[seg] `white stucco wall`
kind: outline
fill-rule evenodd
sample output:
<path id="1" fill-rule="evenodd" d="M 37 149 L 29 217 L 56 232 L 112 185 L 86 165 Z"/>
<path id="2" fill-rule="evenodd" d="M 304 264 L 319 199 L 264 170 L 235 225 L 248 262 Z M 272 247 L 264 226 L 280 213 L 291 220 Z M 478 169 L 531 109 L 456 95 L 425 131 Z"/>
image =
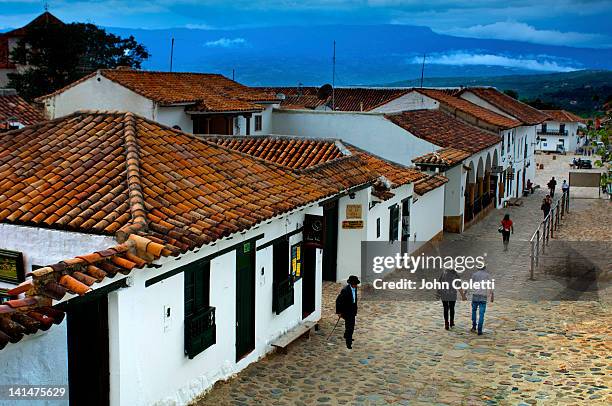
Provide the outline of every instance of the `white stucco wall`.
<path id="1" fill-rule="evenodd" d="M 443 230 L 443 219 L 445 186 L 441 186 L 420 196 L 415 194 L 413 200 L 411 217 L 411 241 L 423 242 L 427 242 Z"/>
<path id="2" fill-rule="evenodd" d="M 106 249 L 117 244 L 113 237 L 46 229 L 0 223 L 0 248 L 9 250 L 23 252 L 25 273 L 31 272 L 33 265 L 43 266 L 52 264 L 84 254 Z M 11 287 L 15 286 L 4 282 L 0 282 L 0 288 Z"/>
<path id="3" fill-rule="evenodd" d="M 235 361 L 235 326 L 236 310 L 235 251 L 214 258 L 211 263 L 210 305 L 216 308 L 216 343 L 190 361 L 184 354 L 184 281 L 182 272 L 148 287 L 144 286 L 146 280 L 263 233 L 265 237 L 255 244 L 260 246 L 301 226 L 304 213 L 322 214 L 322 209 L 318 205 L 290 215 L 287 223 L 282 219 L 277 219 L 226 241 L 222 241 L 211 247 L 204 247 L 197 252 L 190 252 L 175 259 L 171 258 L 164 259 L 162 268 L 133 273 L 135 282 L 132 287 L 114 292 L 109 297 L 109 319 L 111 334 L 111 405 L 185 404 L 207 389 L 217 380 L 227 378 L 261 357 L 271 350 L 270 341 L 301 322 L 301 292 L 302 281 L 298 280 L 295 286 L 295 304 L 278 315 L 272 312 L 272 246 L 256 252 L 255 281 L 256 287 L 255 350 L 237 363 Z M 321 252 L 317 249 L 316 310 L 305 320 L 317 320 L 321 313 Z M 290 244 L 301 241 L 300 233 L 291 237 Z M 164 311 L 167 307 L 171 309 L 171 318 L 164 320 Z"/>
<path id="4" fill-rule="evenodd" d="M 444 201 L 444 216 L 458 216 L 464 213 L 464 208 L 465 200 L 464 195 L 466 179 L 465 170 L 462 163 L 461 163 L 445 171 L 444 174 L 449 180 L 445 186 Z"/>
<path id="5" fill-rule="evenodd" d="M 363 113 L 299 110 L 287 110 L 277 109 L 273 111 L 272 130 L 274 134 L 293 135 L 314 138 L 338 138 L 389 160 L 407 165 L 412 165 L 411 159 L 432 152 L 439 148 L 428 142 L 418 138 L 388 120 L 380 113 Z"/>
<path id="6" fill-rule="evenodd" d="M 536 146 L 537 150 L 552 152 L 557 151 L 557 145 L 560 144 L 560 140 L 563 140 L 563 144 L 566 152 L 575 152 L 578 145 L 578 139 L 577 132 L 579 125 L 575 122 L 570 122 L 546 121 L 546 131 L 558 132 L 560 128 L 560 124 L 565 124 L 565 129 L 568 134 L 566 135 L 539 134 L 541 141 Z M 537 125 L 537 131 L 541 131 L 542 125 Z"/>
<path id="7" fill-rule="evenodd" d="M 415 91 L 414 91 L 402 96 L 372 110 L 372 112 L 378 112 L 387 113 L 411 110 L 428 109 L 439 109 L 439 102 Z"/>
<path id="8" fill-rule="evenodd" d="M 368 204 L 370 191 L 370 187 L 355 192 L 354 199 L 349 196 L 345 196 L 339 199 L 338 204 L 338 230 L 337 253 L 337 264 L 336 281 L 341 282 L 346 281 L 350 275 L 359 275 L 361 267 L 361 241 L 367 240 L 367 234 L 368 224 L 371 218 L 368 212 Z M 365 226 L 361 229 L 342 229 L 342 222 L 346 220 L 346 207 L 349 205 L 362 205 L 362 218 Z"/>
<path id="9" fill-rule="evenodd" d="M 185 132 L 192 133 L 193 131 L 193 121 L 190 115 L 186 114 L 185 110 L 185 106 L 157 106 L 155 117 L 157 122 L 161 123 L 170 127 L 177 125 Z"/>
<path id="10" fill-rule="evenodd" d="M 72 113 L 79 110 L 110 110 L 129 111 L 150 119 L 156 120 L 155 114 L 156 108 L 154 102 L 110 80 L 97 73 L 95 76 L 67 89 L 61 93 L 44 100 L 47 117 L 52 118 L 58 118 Z"/>
<path id="11" fill-rule="evenodd" d="M 50 386 L 55 385 L 62 386 L 68 384 L 67 346 L 66 321 L 59 325 L 54 325 L 47 331 L 41 331 L 33 335 L 26 335 L 22 340 L 15 344 L 8 344 L 0 353 L 0 384 L 20 386 L 25 385 Z M 0 402 L 3 406 L 45 405 L 60 406 L 68 406 L 68 400 L 42 401 L 11 401 L 4 399 Z"/>
<path id="12" fill-rule="evenodd" d="M 68 385 L 66 321 L 61 324 L 52 326 L 48 331 L 40 331 L 35 334 L 26 336 L 16 344 L 9 343 L 0 353 L 0 380 L 1 384 L 30 385 Z M 32 265 L 49 265 L 84 254 L 106 249 L 117 244 L 116 240 L 110 237 L 6 224 L 0 224 L 0 248 L 23 252 L 25 272 L 30 272 Z M 68 401 L 56 401 L 53 405 L 67 405 Z M 9 288 L 15 286 L 2 282 L 0 287 Z M 14 402 L 18 406 L 24 402 Z M 9 405 L 14 403 L 1 403 Z"/>
<path id="13" fill-rule="evenodd" d="M 473 93 L 469 91 L 464 91 L 466 92 L 461 93 L 460 97 L 471 102 L 501 115 L 511 118 L 516 118 L 511 115 L 498 108 L 485 100 L 479 97 Z"/>

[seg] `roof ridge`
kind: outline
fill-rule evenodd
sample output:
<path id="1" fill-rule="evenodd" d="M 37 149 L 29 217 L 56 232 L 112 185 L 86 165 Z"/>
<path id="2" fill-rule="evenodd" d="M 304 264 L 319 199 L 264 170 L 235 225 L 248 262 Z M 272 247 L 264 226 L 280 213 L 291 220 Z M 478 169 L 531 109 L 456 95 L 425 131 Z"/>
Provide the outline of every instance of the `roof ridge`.
<path id="1" fill-rule="evenodd" d="M 126 241 L 130 234 L 136 234 L 147 230 L 147 224 L 145 204 L 141 183 L 139 150 L 137 140 L 137 130 L 136 119 L 133 113 L 125 112 L 123 122 L 123 129 L 126 158 L 127 180 L 129 195 L 128 201 L 131 214 L 131 224 L 125 226 L 118 230 L 117 235 L 117 239 L 121 242 Z"/>

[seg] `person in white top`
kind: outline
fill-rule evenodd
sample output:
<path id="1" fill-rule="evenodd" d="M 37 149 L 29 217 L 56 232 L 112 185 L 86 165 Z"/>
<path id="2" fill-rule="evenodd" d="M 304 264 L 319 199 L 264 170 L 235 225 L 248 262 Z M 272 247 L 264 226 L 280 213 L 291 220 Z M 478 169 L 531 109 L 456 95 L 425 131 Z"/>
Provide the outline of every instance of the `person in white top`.
<path id="1" fill-rule="evenodd" d="M 489 296 L 492 304 L 494 301 L 494 291 L 493 293 L 494 280 L 488 272 L 485 266 L 481 266 L 471 277 L 473 287 L 471 291 L 472 297 L 472 327 L 471 332 L 477 332 L 478 336 L 483 334 L 484 317 Z M 477 310 L 478 312 L 478 321 L 477 318 Z"/>

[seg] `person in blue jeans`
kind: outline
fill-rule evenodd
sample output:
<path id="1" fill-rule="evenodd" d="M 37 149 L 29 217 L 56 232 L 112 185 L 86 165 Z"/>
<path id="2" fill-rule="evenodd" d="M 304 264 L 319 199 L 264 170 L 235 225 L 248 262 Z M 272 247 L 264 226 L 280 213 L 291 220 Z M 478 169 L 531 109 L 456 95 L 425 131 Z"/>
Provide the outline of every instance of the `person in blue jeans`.
<path id="1" fill-rule="evenodd" d="M 494 293 L 491 285 L 495 281 L 487 271 L 486 267 L 482 266 L 472 275 L 471 279 L 473 283 L 477 282 L 480 283 L 480 287 L 472 289 L 472 332 L 477 332 L 478 336 L 483 334 L 484 317 L 487 305 L 487 300 L 489 296 L 492 304 L 494 301 Z"/>

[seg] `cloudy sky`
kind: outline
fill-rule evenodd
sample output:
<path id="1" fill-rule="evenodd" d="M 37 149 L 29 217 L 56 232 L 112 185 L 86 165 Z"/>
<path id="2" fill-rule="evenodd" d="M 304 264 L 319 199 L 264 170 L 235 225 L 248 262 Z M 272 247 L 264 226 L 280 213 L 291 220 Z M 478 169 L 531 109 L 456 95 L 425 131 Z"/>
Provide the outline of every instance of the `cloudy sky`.
<path id="1" fill-rule="evenodd" d="M 478 38 L 510 39 L 543 44 L 594 47 L 612 47 L 612 25 L 609 20 L 612 13 L 612 0 L 507 0 L 503 1 L 475 0 L 430 0 L 425 2 L 410 0 L 306 0 L 302 1 L 282 0 L 257 1 L 253 0 L 100 0 L 93 1 L 47 0 L 49 10 L 64 21 L 86 21 L 109 27 L 160 28 L 178 27 L 223 29 L 228 28 L 261 26 L 317 24 L 402 24 L 427 26 L 439 33 Z M 37 0 L 0 0 L 0 29 L 22 26 L 43 10 L 45 2 Z"/>

